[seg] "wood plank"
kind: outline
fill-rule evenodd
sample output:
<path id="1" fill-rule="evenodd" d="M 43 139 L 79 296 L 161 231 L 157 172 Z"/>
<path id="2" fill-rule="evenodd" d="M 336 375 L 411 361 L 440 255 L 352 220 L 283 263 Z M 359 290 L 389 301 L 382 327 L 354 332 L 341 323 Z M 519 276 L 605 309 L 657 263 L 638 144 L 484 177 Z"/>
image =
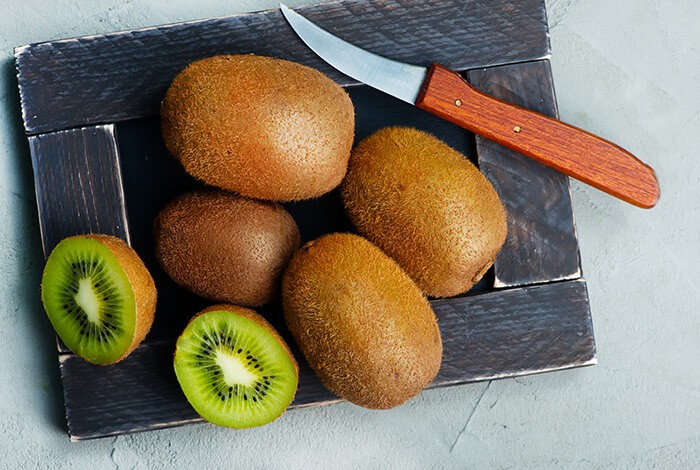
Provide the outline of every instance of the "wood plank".
<path id="1" fill-rule="evenodd" d="M 505 204 L 508 214 L 508 238 L 495 263 L 495 287 L 514 286 L 577 278 L 581 276 L 579 249 L 573 214 L 568 177 L 556 171 L 482 137 L 475 136 L 480 169 L 495 186 Z M 475 87 L 499 99 L 554 117 L 558 116 L 549 61 L 544 60 L 468 71 L 468 79 Z"/>
<path id="2" fill-rule="evenodd" d="M 101 125 L 49 133 L 28 137 L 31 154 L 44 255 L 48 256 L 58 242 L 71 235 L 90 233 L 112 234 L 129 242 L 129 235 L 118 149 L 114 125 Z"/>
<path id="3" fill-rule="evenodd" d="M 105 125 L 55 132 L 29 137 L 30 152 L 32 160 L 43 250 L 45 258 L 61 240 L 69 236 L 88 233 L 100 233 L 114 235 L 130 242 L 124 198 L 121 170 L 114 125 Z M 67 346 L 57 337 L 58 352 L 69 352 Z"/>
<path id="4" fill-rule="evenodd" d="M 438 317 L 443 337 L 444 357 L 441 369 L 432 387 L 523 375 L 595 364 L 597 360 L 587 290 L 584 280 L 569 281 L 496 291 L 477 296 L 433 301 L 432 305 Z"/>
<path id="5" fill-rule="evenodd" d="M 460 298 L 432 301 L 441 330 L 444 348 L 442 368 L 430 389 L 476 381 L 509 377 L 593 364 L 597 361 L 586 287 L 583 279 L 493 292 Z M 61 357 L 61 371 L 66 401 L 66 412 L 71 439 L 79 440 L 181 425 L 201 421 L 186 401 L 177 384 L 172 367 L 173 341 L 160 341 L 141 345 L 130 357 L 115 365 L 103 367 L 91 365 L 70 354 Z M 300 364 L 300 383 L 292 409 L 331 403 L 339 400 L 324 387 L 305 363 L 297 348 L 292 348 Z"/>
<path id="6" fill-rule="evenodd" d="M 15 51 L 25 130 L 32 134 L 104 122 L 111 123 L 158 113 L 160 101 L 175 74 L 191 61 L 211 55 L 238 53 L 253 53 L 289 59 L 315 67 L 343 85 L 356 83 L 320 60 L 296 36 L 277 9 L 269 11 L 148 28 L 140 30 L 41 43 L 18 47 Z M 550 55 L 544 0 L 473 0 L 466 3 L 460 0 L 429 1 L 415 0 L 350 0 L 342 2 L 303 7 L 298 10 L 313 21 L 361 47 L 397 60 L 422 65 L 437 62 L 457 70 L 544 58 Z"/>

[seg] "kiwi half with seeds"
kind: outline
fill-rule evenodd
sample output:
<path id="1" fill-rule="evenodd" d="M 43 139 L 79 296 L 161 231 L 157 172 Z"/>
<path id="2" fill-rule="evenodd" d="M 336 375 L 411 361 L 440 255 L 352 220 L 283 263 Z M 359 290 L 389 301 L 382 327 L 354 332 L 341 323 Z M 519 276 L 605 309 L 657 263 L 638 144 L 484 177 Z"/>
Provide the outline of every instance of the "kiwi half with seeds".
<path id="1" fill-rule="evenodd" d="M 119 238 L 108 235 L 89 234 L 66 238 L 55 247 L 48 258 L 42 277 L 42 300 L 49 319 L 58 335 L 70 350 L 89 362 L 102 365 L 118 362 L 136 348 L 148 333 L 153 322 L 157 297 L 154 281 L 147 269 L 135 251 Z"/>
<path id="2" fill-rule="evenodd" d="M 177 341 L 174 359 L 174 367 L 178 381 L 187 399 L 200 416 L 213 424 L 234 428 L 246 428 L 264 425 L 276 419 L 288 408 L 296 393 L 298 382 L 298 366 L 289 348 L 283 339 L 267 321 L 253 310 L 231 305 L 215 305 L 204 310 L 193 318 Z"/>

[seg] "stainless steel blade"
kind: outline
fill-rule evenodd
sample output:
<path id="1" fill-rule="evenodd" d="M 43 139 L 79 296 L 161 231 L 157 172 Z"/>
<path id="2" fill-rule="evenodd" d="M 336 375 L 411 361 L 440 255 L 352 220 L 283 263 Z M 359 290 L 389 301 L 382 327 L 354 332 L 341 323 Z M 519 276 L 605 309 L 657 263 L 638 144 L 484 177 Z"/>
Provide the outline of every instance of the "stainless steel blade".
<path id="1" fill-rule="evenodd" d="M 285 5 L 280 3 L 281 11 L 291 26 L 304 43 L 326 62 L 343 73 L 359 81 L 414 105 L 425 78 L 427 72 L 426 68 L 394 61 L 369 52 L 342 40 L 317 26 Z"/>

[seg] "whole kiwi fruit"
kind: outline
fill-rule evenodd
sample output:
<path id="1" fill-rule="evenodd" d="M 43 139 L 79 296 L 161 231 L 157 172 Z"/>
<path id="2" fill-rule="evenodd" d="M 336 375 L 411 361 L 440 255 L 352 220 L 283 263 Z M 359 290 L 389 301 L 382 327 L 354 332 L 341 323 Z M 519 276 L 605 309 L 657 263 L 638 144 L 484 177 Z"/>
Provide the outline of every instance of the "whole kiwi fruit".
<path id="1" fill-rule="evenodd" d="M 154 222 L 154 239 L 156 256 L 165 271 L 176 283 L 205 298 L 246 306 L 259 306 L 271 301 L 278 291 L 279 283 L 285 267 L 300 243 L 300 235 L 296 223 L 285 209 L 278 203 L 254 200 L 221 190 L 203 189 L 184 194 L 169 203 L 159 214 Z"/>
<path id="2" fill-rule="evenodd" d="M 354 136 L 354 108 L 348 95 L 338 84 L 314 69 L 290 61 L 255 55 L 226 55 L 212 57 L 193 62 L 177 75 L 168 89 L 161 107 L 162 133 L 166 146 L 190 174 L 208 184 L 253 198 L 280 201 L 302 200 L 319 196 L 336 187 L 345 174 Z"/>
<path id="3" fill-rule="evenodd" d="M 392 127 L 379 130 L 359 143 L 352 153 L 347 174 L 341 189 L 343 203 L 352 222 L 359 232 L 378 246 L 404 269 L 427 295 L 437 297 L 453 296 L 469 290 L 488 270 L 505 241 L 507 230 L 506 213 L 497 193 L 488 180 L 466 157 L 431 135 L 417 129 L 401 127 Z"/>
<path id="4" fill-rule="evenodd" d="M 288 327 L 308 362 L 325 385 L 338 396 L 360 406 L 372 409 L 384 409 L 398 406 L 416 395 L 432 381 L 439 370 L 442 354 L 441 338 L 434 312 L 418 287 L 395 262 L 370 242 L 358 235 L 337 233 L 327 235 L 308 243 L 294 256 L 283 278 L 282 295 L 284 314 Z"/>
<path id="5" fill-rule="evenodd" d="M 270 323 L 253 310 L 233 305 L 213 305 L 194 316 L 178 339 L 174 356 L 174 367 L 177 379 L 187 399 L 196 411 L 206 420 L 217 425 L 236 428 L 247 428 L 267 424 L 281 415 L 291 403 L 296 393 L 298 382 L 298 366 L 287 344 Z"/>
<path id="6" fill-rule="evenodd" d="M 126 242 L 112 235 L 96 234 L 88 234 L 69 237 L 61 241 L 50 253 L 43 273 L 41 291 L 42 299 L 47 315 L 58 335 L 72 352 L 89 362 L 101 365 L 112 364 L 125 358 L 140 344 L 152 326 L 156 307 L 157 293 L 153 279 L 139 256 Z"/>

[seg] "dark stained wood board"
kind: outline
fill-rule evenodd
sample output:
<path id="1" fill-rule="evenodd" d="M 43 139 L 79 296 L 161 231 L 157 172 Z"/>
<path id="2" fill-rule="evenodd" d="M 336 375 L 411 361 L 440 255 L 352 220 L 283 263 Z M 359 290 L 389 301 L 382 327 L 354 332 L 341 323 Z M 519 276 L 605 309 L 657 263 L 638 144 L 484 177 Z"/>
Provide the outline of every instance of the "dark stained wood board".
<path id="1" fill-rule="evenodd" d="M 366 92 L 316 59 L 286 28 L 277 10 L 106 35 L 26 46 L 16 49 L 20 93 L 33 162 L 43 241 L 46 251 L 66 235 L 93 230 L 120 235 L 139 250 L 151 240 L 144 229 L 151 221 L 141 207 L 161 203 L 138 191 L 154 181 L 138 181 L 153 168 L 136 161 L 131 147 L 146 146 L 146 161 L 162 150 L 152 136 L 139 142 L 120 134 L 151 132 L 132 118 L 153 116 L 150 123 L 157 123 L 158 104 L 171 77 L 186 63 L 208 54 L 257 52 L 298 60 L 323 70 L 356 95 Z M 472 307 L 479 311 L 482 327 L 465 332 L 455 329 L 443 334 L 448 338 L 444 365 L 434 387 L 592 364 L 595 360 L 595 347 L 584 280 L 555 284 L 544 269 L 527 274 L 529 264 L 549 265 L 551 258 L 536 259 L 552 240 L 532 235 L 530 257 L 504 254 L 497 259 L 496 272 L 515 273 L 512 285 L 538 283 L 542 286 L 496 291 L 491 273 L 465 298 L 434 301 L 443 329 L 465 328 L 464 317 Z M 466 1 L 368 0 L 305 7 L 301 12 L 331 31 L 380 54 L 424 66 L 433 59 L 461 71 L 476 67 L 536 61 L 550 55 L 544 1 L 532 0 L 480 2 Z M 159 303 L 156 324 L 146 341 L 123 364 L 101 368 L 91 367 L 59 345 L 69 431 L 74 440 L 171 426 L 199 420 L 181 399 L 176 383 L 148 379 L 152 374 L 142 374 L 155 364 L 167 365 L 178 326 L 170 329 L 159 327 L 159 318 L 172 314 L 172 306 L 183 308 L 178 322 L 207 301 L 190 296 L 188 304 L 177 298 L 169 304 Z M 489 164 L 468 133 L 440 126 L 434 133 L 455 147 L 476 156 L 503 197 L 528 186 L 513 181 L 515 158 L 501 158 Z M 73 375 L 103 388 L 92 390 L 96 397 L 111 395 L 109 376 L 130 365 L 135 382 L 122 406 L 111 407 L 108 418 L 91 408 L 88 396 L 78 394 L 77 382 L 70 382 Z M 523 92 L 530 106 L 555 101 L 547 62 L 539 66 L 545 84 L 519 84 L 533 75 L 506 72 L 489 68 L 495 79 L 512 81 L 511 86 Z M 489 334 L 498 337 L 507 320 L 533 322 L 541 314 L 546 330 L 532 330 L 534 323 L 501 337 L 521 346 L 518 357 L 497 362 L 489 348 Z M 548 233 L 548 203 L 535 191 L 530 206 L 509 205 L 509 219 L 522 210 L 533 233 Z M 335 401 L 326 391 L 315 396 L 313 374 L 306 369 L 294 407 L 308 406 Z M 384 114 L 408 115 L 404 103 L 367 94 L 376 108 L 361 110 L 379 126 Z M 307 239 L 330 229 L 302 215 L 319 208 L 304 203 L 288 208 L 298 220 Z M 183 191 L 196 184 L 171 166 L 167 178 L 155 188 Z M 81 189 L 84 181 L 103 181 L 91 174 L 96 168 L 107 180 L 105 188 Z M 545 295 L 547 289 L 569 284 L 578 294 Z M 284 326 L 273 305 L 265 312 L 284 335 Z M 547 183 L 536 168 L 528 176 L 529 184 L 536 187 Z M 337 204 L 332 193 L 322 203 L 328 216 Z M 570 203 L 568 192 L 553 184 L 563 206 Z M 564 232 L 575 235 L 572 218 L 560 221 Z M 163 394 L 174 409 L 153 409 Z M 434 117 L 425 117 L 406 123 L 420 127 Z M 520 317 L 523 303 L 534 307 L 530 313 Z M 344 221 L 336 217 L 329 226 L 343 227 Z M 556 343 L 559 334 L 574 341 Z M 369 126 L 358 130 L 358 138 L 370 130 Z M 145 260 L 152 270 L 160 269 L 151 260 Z M 162 272 L 159 289 L 168 281 Z M 576 244 L 576 257 L 569 265 L 580 263 Z M 125 404 L 139 401 L 143 402 L 130 409 Z M 481 302 L 498 307 L 480 309 Z M 71 162 L 72 168 L 62 168 L 63 161 Z M 97 369 L 96 376 L 80 375 Z M 159 195 L 165 201 L 169 195 L 167 191 Z M 111 173 L 102 167 L 113 164 Z M 75 192 L 84 200 L 74 201 Z M 560 254 L 569 258 L 571 249 Z M 492 314 L 494 322 L 484 321 Z"/>
<path id="2" fill-rule="evenodd" d="M 317 68 L 344 86 L 357 83 L 324 63 L 303 44 L 277 10 L 169 25 L 111 34 L 56 41 L 19 47 L 15 51 L 25 129 L 30 134 L 101 123 L 110 123 L 156 114 L 165 90 L 176 73 L 193 60 L 218 54 L 237 53 L 253 53 L 289 59 Z M 300 12 L 311 20 L 359 46 L 405 62 L 421 65 L 438 62 L 457 70 L 544 58 L 550 55 L 544 2 L 529 0 L 491 1 L 355 0 L 298 8 Z"/>
<path id="3" fill-rule="evenodd" d="M 35 176 L 36 192 L 44 254 L 48 255 L 61 240 L 68 236 L 83 233 L 103 233 L 117 236 L 129 242 L 129 236 L 120 166 L 119 152 L 114 133 L 114 125 L 101 125 L 84 128 L 59 131 L 29 137 L 30 152 Z"/>
<path id="4" fill-rule="evenodd" d="M 495 186 L 508 212 L 508 237 L 505 245 L 499 254 L 495 266 L 495 286 L 501 287 L 522 285 L 581 277 L 579 248 L 575 226 L 568 177 L 556 171 L 482 137 L 475 136 L 480 169 Z M 553 117 L 558 117 L 551 71 L 549 61 L 545 60 L 471 70 L 467 74 L 468 81 L 478 89 L 504 101 Z"/>
<path id="5" fill-rule="evenodd" d="M 33 168 L 43 250 L 46 257 L 60 241 L 68 236 L 85 233 L 102 233 L 117 236 L 131 243 L 127 217 L 119 152 L 115 135 L 115 126 L 110 124 L 71 129 L 30 136 L 29 142 Z M 60 353 L 71 352 L 58 337 L 57 347 Z"/>
<path id="6" fill-rule="evenodd" d="M 443 339 L 444 355 L 440 371 L 430 388 L 594 364 L 596 360 L 586 286 L 582 279 L 487 293 L 455 299 L 432 301 Z M 109 368 L 91 365 L 72 355 L 61 356 L 61 368 L 71 440 L 79 440 L 187 424 L 202 421 L 189 405 L 179 388 L 172 367 L 174 341 L 157 341 L 140 348 L 123 361 Z M 291 409 L 332 403 L 340 400 L 326 389 L 305 362 L 295 347 L 294 352 L 300 363 L 300 384 Z"/>

